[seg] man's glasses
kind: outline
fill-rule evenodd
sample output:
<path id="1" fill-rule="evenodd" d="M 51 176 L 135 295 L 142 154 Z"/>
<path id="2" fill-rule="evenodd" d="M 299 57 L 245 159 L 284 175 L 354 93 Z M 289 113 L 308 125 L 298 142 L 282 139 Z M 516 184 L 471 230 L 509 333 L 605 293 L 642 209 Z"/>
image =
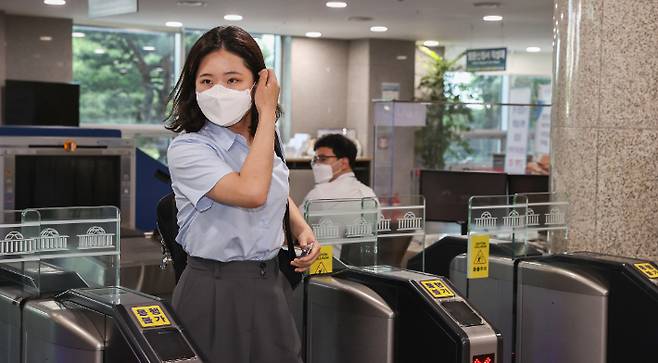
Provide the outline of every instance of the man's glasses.
<path id="1" fill-rule="evenodd" d="M 337 156 L 335 155 L 316 155 L 311 159 L 311 163 L 314 164 L 319 163 L 317 162 L 323 163 L 328 160 L 332 158 L 337 158 Z"/>

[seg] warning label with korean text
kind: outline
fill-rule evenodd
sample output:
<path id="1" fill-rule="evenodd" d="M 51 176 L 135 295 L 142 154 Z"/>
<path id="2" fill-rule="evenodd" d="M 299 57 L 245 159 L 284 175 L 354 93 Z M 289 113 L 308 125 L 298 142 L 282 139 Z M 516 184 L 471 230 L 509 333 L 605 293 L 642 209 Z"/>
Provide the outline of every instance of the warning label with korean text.
<path id="1" fill-rule="evenodd" d="M 488 278 L 489 276 L 489 259 L 490 237 L 488 234 L 473 234 L 469 236 L 467 252 L 467 279 Z"/>
<path id="2" fill-rule="evenodd" d="M 317 259 L 314 261 L 309 270 L 309 274 L 322 274 L 331 273 L 333 270 L 333 246 L 320 246 L 320 253 Z"/>

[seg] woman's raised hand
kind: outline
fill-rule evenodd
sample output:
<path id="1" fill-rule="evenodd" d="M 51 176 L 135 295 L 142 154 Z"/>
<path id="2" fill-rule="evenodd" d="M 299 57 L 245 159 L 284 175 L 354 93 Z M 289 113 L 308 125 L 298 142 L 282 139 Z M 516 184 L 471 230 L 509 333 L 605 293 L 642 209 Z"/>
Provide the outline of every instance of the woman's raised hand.
<path id="1" fill-rule="evenodd" d="M 269 69 L 263 69 L 258 73 L 259 77 L 256 87 L 255 96 L 255 105 L 260 115 L 274 115 L 277 107 L 280 89 L 277 78 L 273 70 Z"/>

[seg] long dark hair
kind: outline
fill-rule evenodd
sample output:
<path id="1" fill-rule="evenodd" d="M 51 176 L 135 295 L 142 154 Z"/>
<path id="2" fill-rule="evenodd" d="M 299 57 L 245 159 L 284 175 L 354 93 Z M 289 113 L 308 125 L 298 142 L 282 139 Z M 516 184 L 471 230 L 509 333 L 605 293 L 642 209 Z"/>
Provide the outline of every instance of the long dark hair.
<path id="1" fill-rule="evenodd" d="M 252 73 L 254 81 L 258 81 L 258 72 L 265 68 L 265 63 L 260 47 L 250 34 L 238 26 L 219 26 L 208 31 L 196 41 L 190 50 L 186 60 L 179 80 L 169 96 L 168 102 L 172 102 L 172 108 L 165 120 L 165 127 L 175 132 L 197 132 L 202 128 L 206 120 L 196 101 L 195 80 L 199 66 L 204 57 L 210 53 L 222 49 L 228 51 L 242 58 L 246 66 Z M 255 135 L 259 116 L 254 102 L 252 101 L 250 130 L 251 136 Z M 276 119 L 280 117 L 281 109 L 277 106 Z"/>

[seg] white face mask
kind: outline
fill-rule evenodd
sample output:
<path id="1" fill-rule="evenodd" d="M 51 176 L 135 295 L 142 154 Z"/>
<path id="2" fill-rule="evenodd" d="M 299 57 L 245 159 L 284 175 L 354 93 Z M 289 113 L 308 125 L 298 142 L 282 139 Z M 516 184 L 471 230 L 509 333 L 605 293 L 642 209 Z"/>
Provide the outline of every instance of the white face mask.
<path id="1" fill-rule="evenodd" d="M 210 121 L 222 127 L 228 127 L 234 125 L 239 122 L 252 106 L 251 88 L 241 91 L 233 90 L 218 84 L 205 91 L 196 93 L 197 102 L 204 116 Z"/>
<path id="2" fill-rule="evenodd" d="M 318 164 L 312 164 L 312 169 L 315 181 L 316 184 L 320 184 L 328 182 L 333 178 L 333 173 L 332 166 L 327 164 Z"/>

